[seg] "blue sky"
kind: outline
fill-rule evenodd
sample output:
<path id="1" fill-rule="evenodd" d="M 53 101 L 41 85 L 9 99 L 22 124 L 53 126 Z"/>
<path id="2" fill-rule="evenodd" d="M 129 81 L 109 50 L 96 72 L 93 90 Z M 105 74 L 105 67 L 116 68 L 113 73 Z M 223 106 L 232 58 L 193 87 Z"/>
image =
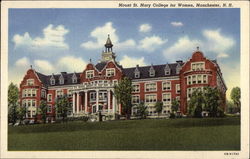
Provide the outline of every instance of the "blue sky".
<path id="1" fill-rule="evenodd" d="M 185 61 L 190 57 L 198 45 L 208 59 L 216 59 L 220 65 L 227 85 L 230 91 L 231 87 L 239 86 L 240 76 L 240 9 L 9 9 L 9 80 L 19 84 L 26 71 L 31 64 L 39 72 L 46 74 L 57 73 L 63 71 L 73 72 L 74 71 L 79 72 L 84 69 L 90 58 L 95 64 L 99 60 L 108 33 L 114 45 L 113 49 L 117 56 L 117 60 L 125 67 L 132 67 L 136 65 L 163 64 L 181 59 Z"/>

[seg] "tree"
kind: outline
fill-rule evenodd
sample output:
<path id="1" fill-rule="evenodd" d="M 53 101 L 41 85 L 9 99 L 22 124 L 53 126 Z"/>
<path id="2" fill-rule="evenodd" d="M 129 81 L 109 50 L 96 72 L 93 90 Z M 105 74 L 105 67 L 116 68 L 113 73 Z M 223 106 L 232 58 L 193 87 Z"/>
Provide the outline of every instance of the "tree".
<path id="1" fill-rule="evenodd" d="M 203 95 L 201 91 L 197 89 L 198 90 L 196 90 L 193 92 L 191 97 L 188 103 L 188 114 L 194 117 L 202 117 L 202 109 L 204 102 L 204 100 Z"/>
<path id="2" fill-rule="evenodd" d="M 130 79 L 126 77 L 122 78 L 120 82 L 117 85 L 116 84 L 114 89 L 116 100 L 117 98 L 118 104 L 119 102 L 122 106 L 122 110 L 126 115 L 126 119 L 129 119 L 130 117 L 132 105 L 131 100 L 132 87 L 132 83 Z"/>
<path id="3" fill-rule="evenodd" d="M 175 99 L 172 99 L 171 108 L 172 112 L 175 113 L 179 110 L 180 105 L 180 101 Z"/>
<path id="4" fill-rule="evenodd" d="M 20 106 L 18 106 L 17 109 L 17 120 L 18 118 L 20 123 L 24 120 L 26 113 L 26 107 Z"/>
<path id="5" fill-rule="evenodd" d="M 162 112 L 163 106 L 163 102 L 159 101 L 158 100 L 155 104 L 155 109 L 158 114 L 158 116 L 159 118 L 159 114 Z"/>
<path id="6" fill-rule="evenodd" d="M 57 117 L 62 117 L 62 121 L 64 122 L 67 117 L 68 111 L 71 109 L 69 103 L 67 96 L 66 95 L 61 97 L 60 97 L 56 99 L 56 109 Z"/>
<path id="7" fill-rule="evenodd" d="M 16 122 L 17 118 L 17 111 L 18 99 L 18 95 L 19 93 L 17 85 L 16 85 L 11 82 L 9 86 L 8 87 L 8 116 L 9 122 L 14 123 Z"/>
<path id="8" fill-rule="evenodd" d="M 241 100 L 241 91 L 239 87 L 234 87 L 231 92 L 230 96 L 233 102 L 237 107 L 239 112 L 240 112 L 240 107 L 241 103 L 240 98 Z"/>
<path id="9" fill-rule="evenodd" d="M 41 116 L 41 120 L 42 118 L 43 123 L 46 123 L 47 113 L 47 108 L 48 110 L 47 103 L 47 102 L 43 100 L 42 100 L 40 104 L 39 113 Z"/>
<path id="10" fill-rule="evenodd" d="M 220 110 L 219 108 L 221 103 L 221 99 L 219 90 L 216 88 L 209 87 L 205 87 L 204 90 L 204 100 L 205 104 L 204 106 L 204 110 L 208 111 L 211 117 L 216 117 L 219 110 Z"/>
<path id="11" fill-rule="evenodd" d="M 137 111 L 136 116 L 139 116 L 140 118 L 141 119 L 145 119 L 148 113 L 147 108 L 144 103 L 145 102 L 141 102 L 135 107 L 137 107 Z"/>

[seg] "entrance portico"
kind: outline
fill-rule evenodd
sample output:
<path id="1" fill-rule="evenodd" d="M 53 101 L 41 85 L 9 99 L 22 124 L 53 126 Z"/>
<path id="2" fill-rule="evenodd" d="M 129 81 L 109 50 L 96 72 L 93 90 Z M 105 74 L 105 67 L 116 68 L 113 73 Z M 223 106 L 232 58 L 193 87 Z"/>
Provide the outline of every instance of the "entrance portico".
<path id="1" fill-rule="evenodd" d="M 117 106 L 118 107 L 117 101 L 114 95 L 114 83 L 109 82 L 111 83 L 96 84 L 92 83 L 93 84 L 87 83 L 75 86 L 71 89 L 72 93 L 73 110 L 72 113 L 73 116 L 79 116 L 83 115 L 94 114 L 100 111 L 102 114 L 113 115 L 116 113 L 121 113 L 119 108 L 118 110 Z"/>

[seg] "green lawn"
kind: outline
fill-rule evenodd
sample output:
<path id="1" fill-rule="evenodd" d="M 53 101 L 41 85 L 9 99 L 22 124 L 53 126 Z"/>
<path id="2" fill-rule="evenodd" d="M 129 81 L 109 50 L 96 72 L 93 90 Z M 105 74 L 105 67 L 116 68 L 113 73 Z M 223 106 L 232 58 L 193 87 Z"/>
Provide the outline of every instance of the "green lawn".
<path id="1" fill-rule="evenodd" d="M 240 150 L 240 119 L 235 117 L 228 118 L 216 118 L 192 119 L 188 118 L 178 119 L 152 119 L 140 120 L 118 121 L 113 121 L 98 123 L 89 123 L 77 121 L 60 124 L 31 125 L 15 127 L 9 126 L 8 133 L 8 150 L 88 150 Z"/>

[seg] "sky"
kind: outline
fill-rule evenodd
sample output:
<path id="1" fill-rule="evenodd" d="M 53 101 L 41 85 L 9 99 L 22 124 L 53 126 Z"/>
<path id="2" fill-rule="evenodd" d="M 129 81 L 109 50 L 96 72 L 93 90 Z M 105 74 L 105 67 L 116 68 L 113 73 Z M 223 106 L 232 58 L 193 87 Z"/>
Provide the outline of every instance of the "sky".
<path id="1" fill-rule="evenodd" d="M 8 46 L 9 52 L 8 57 L 9 81 L 19 85 L 27 70 L 32 66 L 37 71 L 44 74 L 48 74 L 64 72 L 82 72 L 90 59 L 95 63 L 99 61 L 108 35 L 109 33 L 113 46 L 113 50 L 117 56 L 117 60 L 125 67 L 135 67 L 137 63 L 141 66 L 153 64 L 163 64 L 175 62 L 177 60 L 187 61 L 198 46 L 207 58 L 212 60 L 216 59 L 220 66 L 228 89 L 227 94 L 228 98 L 232 88 L 240 85 L 240 9 L 235 8 L 215 9 L 123 9 L 102 9 L 9 9 L 9 37 Z"/>

